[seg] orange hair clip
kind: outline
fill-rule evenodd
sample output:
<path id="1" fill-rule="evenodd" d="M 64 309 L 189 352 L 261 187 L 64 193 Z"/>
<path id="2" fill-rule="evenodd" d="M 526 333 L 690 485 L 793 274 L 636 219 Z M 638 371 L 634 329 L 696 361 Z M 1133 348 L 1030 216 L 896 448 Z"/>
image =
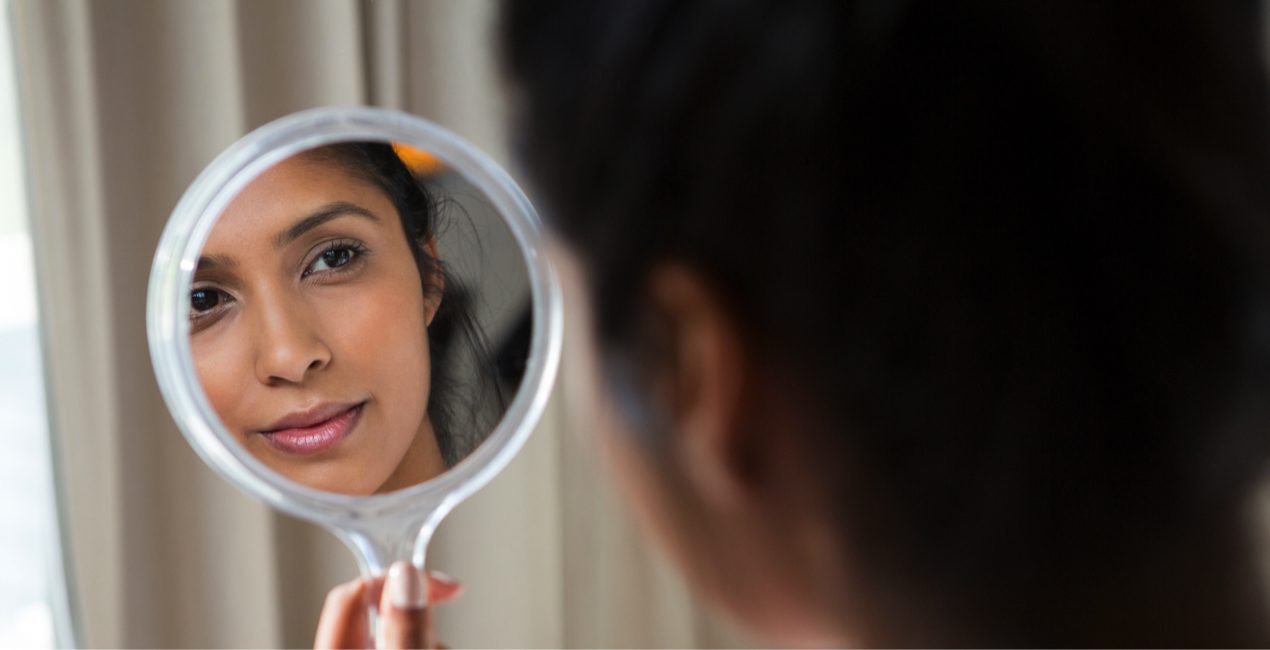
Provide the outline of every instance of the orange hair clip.
<path id="1" fill-rule="evenodd" d="M 392 147 L 397 155 L 410 170 L 417 175 L 429 175 L 437 173 L 444 168 L 443 163 L 433 155 L 420 149 L 401 143 L 393 143 Z"/>

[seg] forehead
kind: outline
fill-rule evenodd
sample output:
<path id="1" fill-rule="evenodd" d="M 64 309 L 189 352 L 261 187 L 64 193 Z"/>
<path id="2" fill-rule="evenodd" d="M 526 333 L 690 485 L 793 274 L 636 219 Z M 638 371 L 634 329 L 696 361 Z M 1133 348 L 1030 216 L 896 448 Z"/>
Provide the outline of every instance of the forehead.
<path id="1" fill-rule="evenodd" d="M 251 181 L 230 203 L 219 217 L 205 245 L 205 251 L 210 252 L 227 247 L 238 248 L 268 243 L 280 232 L 324 206 L 337 202 L 348 202 L 368 209 L 381 218 L 383 226 L 399 227 L 395 208 L 388 196 L 376 185 L 360 177 L 338 161 L 305 156 L 301 154 L 285 160 L 269 169 Z"/>

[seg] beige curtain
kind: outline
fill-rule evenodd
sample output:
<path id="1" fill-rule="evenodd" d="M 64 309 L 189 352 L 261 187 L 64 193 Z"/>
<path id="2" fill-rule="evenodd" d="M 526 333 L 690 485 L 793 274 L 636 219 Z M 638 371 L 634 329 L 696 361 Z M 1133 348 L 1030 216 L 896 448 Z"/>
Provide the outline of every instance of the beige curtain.
<path id="1" fill-rule="evenodd" d="M 327 104 L 375 104 L 408 110 L 449 127 L 506 163 L 502 109 L 490 32 L 495 6 L 481 1 L 310 0 L 18 0 L 13 4 L 51 405 L 78 640 L 82 645 L 121 647 L 257 647 L 309 645 L 326 589 L 356 574 L 349 552 L 319 528 L 274 513 L 221 481 L 189 450 L 164 407 L 151 372 L 144 330 L 145 286 L 157 237 L 183 189 L 218 152 L 252 128 L 292 111 Z M 467 595 L 437 612 L 440 637 L 455 647 L 660 646 L 739 645 L 743 639 L 703 614 L 671 571 L 643 546 L 613 497 L 582 432 L 562 433 L 560 391 L 530 443 L 503 475 L 451 515 L 437 536 L 428 563 L 465 581 Z"/>

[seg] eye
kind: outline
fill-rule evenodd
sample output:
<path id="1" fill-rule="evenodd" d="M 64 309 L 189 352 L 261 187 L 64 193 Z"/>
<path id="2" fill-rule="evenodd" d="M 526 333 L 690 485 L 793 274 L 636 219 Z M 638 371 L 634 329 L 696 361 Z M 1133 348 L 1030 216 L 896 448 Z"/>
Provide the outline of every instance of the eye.
<path id="1" fill-rule="evenodd" d="M 306 277 L 311 274 L 338 270 L 349 265 L 360 255 L 361 251 L 358 247 L 346 244 L 337 244 L 319 253 L 304 271 L 301 277 Z"/>
<path id="2" fill-rule="evenodd" d="M 348 263 L 353 257 L 355 253 L 352 249 L 346 248 L 338 248 L 323 252 L 310 268 L 315 271 L 324 270 L 319 267 L 324 266 L 328 269 L 338 268 Z"/>
<path id="3" fill-rule="evenodd" d="M 190 290 L 190 318 L 195 319 L 205 316 L 228 303 L 231 299 L 225 292 L 211 287 L 201 287 Z"/>

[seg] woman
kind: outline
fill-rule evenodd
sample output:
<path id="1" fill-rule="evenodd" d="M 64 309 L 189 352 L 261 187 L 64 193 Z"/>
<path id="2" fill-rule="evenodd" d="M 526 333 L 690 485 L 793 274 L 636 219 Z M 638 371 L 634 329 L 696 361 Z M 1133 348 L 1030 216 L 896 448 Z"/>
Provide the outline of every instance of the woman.
<path id="1" fill-rule="evenodd" d="M 504 57 L 515 92 L 519 152 L 578 267 L 594 338 L 601 436 L 626 495 L 648 528 L 703 596 L 772 644 L 971 646 L 1270 645 L 1270 620 L 1251 504 L 1270 455 L 1270 113 L 1257 2 L 1154 3 L 945 1 L 597 2 L 508 0 L 503 18 Z M 318 644 L 340 642 L 337 622 L 355 588 L 333 591 Z M 389 638 L 419 643 L 397 633 L 422 619 L 389 609 Z"/>
<path id="2" fill-rule="evenodd" d="M 315 489 L 361 495 L 398 489 L 435 477 L 473 447 L 481 391 L 471 391 L 462 405 L 439 358 L 459 343 L 484 351 L 456 284 L 448 280 L 436 252 L 438 204 L 388 144 L 346 143 L 310 150 L 283 161 L 253 180 L 226 208 L 204 246 L 191 291 L 191 347 L 201 384 L 227 428 L 260 460 L 283 475 Z M 474 421 L 453 422 L 456 407 L 464 408 Z"/>

